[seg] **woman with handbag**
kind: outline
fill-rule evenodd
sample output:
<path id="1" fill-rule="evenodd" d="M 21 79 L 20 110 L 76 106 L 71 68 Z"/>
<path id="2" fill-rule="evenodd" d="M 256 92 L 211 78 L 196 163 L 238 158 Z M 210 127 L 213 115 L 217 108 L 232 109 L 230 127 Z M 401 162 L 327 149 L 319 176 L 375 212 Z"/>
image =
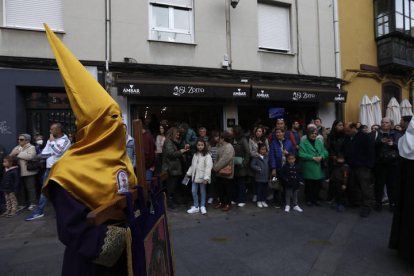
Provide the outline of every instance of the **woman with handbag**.
<path id="1" fill-rule="evenodd" d="M 162 162 L 163 160 L 162 169 L 164 171 L 168 171 L 169 176 L 166 181 L 167 189 L 167 208 L 169 211 L 176 212 L 173 200 L 171 196 L 173 196 L 176 201 L 179 201 L 179 196 L 176 185 L 178 178 L 182 175 L 181 164 L 180 159 L 184 153 L 189 150 L 183 149 L 178 150 L 180 143 L 180 133 L 178 128 L 172 127 L 167 133 L 164 144 L 162 152 Z"/>
<path id="2" fill-rule="evenodd" d="M 232 204 L 238 204 L 239 208 L 245 206 L 246 202 L 246 179 L 248 168 L 250 156 L 250 152 L 248 143 L 243 130 L 240 126 L 236 125 L 231 128 L 231 132 L 233 139 L 233 145 L 235 152 L 235 166 L 233 186 L 233 200 Z"/>
<path id="3" fill-rule="evenodd" d="M 222 208 L 223 211 L 228 211 L 231 206 L 232 190 L 232 186 L 234 174 L 234 166 L 235 152 L 233 147 L 231 144 L 231 134 L 227 132 L 223 132 L 220 136 L 220 143 L 221 145 L 218 150 L 217 157 L 216 161 L 213 168 L 216 173 L 217 179 L 217 190 L 220 201 L 219 204 L 214 207 L 216 209 Z"/>
<path id="4" fill-rule="evenodd" d="M 290 153 L 295 153 L 294 148 L 290 140 L 285 138 L 285 130 L 282 128 L 277 128 L 275 132 L 276 138 L 272 140 L 270 147 L 269 160 L 270 158 L 270 164 L 272 171 L 272 176 L 277 178 L 281 181 L 283 187 L 283 182 L 281 177 L 281 173 L 283 166 L 286 162 L 286 156 Z M 280 208 L 279 201 L 279 194 L 280 194 L 279 190 L 274 190 L 273 192 L 274 208 Z M 284 206 L 285 196 L 283 188 L 282 197 L 283 204 Z"/>
<path id="5" fill-rule="evenodd" d="M 380 212 L 382 211 L 382 200 L 384 193 L 384 186 L 386 185 L 389 202 L 390 211 L 392 211 L 395 205 L 394 188 L 399 181 L 398 142 L 402 135 L 399 132 L 392 129 L 393 121 L 391 118 L 386 117 L 381 120 L 381 127 L 377 132 L 376 138 L 374 144 L 375 145 L 376 159 L 374 170 L 376 179 L 374 188 L 375 192 L 376 206 L 376 210 Z"/>
<path id="6" fill-rule="evenodd" d="M 302 163 L 302 167 L 303 177 L 305 180 L 305 191 L 307 202 L 307 207 L 317 206 L 321 206 L 318 200 L 319 189 L 321 180 L 324 178 L 323 164 L 324 160 L 328 157 L 328 153 L 325 149 L 323 143 L 319 140 L 316 139 L 317 135 L 317 128 L 312 127 L 307 130 L 307 139 L 301 142 L 299 149 L 299 155 L 301 159 Z"/>
<path id="7" fill-rule="evenodd" d="M 36 200 L 36 176 L 38 172 L 37 170 L 28 170 L 28 162 L 33 161 L 36 157 L 36 147 L 30 144 L 31 138 L 30 134 L 20 134 L 18 140 L 19 145 L 15 147 L 10 155 L 15 156 L 19 159 L 19 163 L 21 175 L 21 184 L 19 190 L 17 194 L 18 204 L 19 205 L 17 211 L 22 210 L 29 206 L 29 210 L 33 210 L 36 206 L 35 202 Z"/>

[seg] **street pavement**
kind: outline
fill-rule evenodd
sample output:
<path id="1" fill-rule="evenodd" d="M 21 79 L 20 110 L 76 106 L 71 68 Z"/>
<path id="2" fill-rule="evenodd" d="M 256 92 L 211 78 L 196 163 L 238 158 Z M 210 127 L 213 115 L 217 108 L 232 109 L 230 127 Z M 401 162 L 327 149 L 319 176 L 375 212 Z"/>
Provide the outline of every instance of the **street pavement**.
<path id="1" fill-rule="evenodd" d="M 245 207 L 233 207 L 227 212 L 213 209 L 213 204 L 208 204 L 206 215 L 185 213 L 188 207 L 178 207 L 179 212 L 169 214 L 175 262 L 176 274 L 181 275 L 318 275 L 358 276 L 363 275 L 414 275 L 414 266 L 399 257 L 397 252 L 387 248 L 393 214 L 387 211 L 383 213 L 372 212 L 370 218 L 360 218 L 358 209 L 348 209 L 342 213 L 338 213 L 329 208 L 327 204 L 322 207 L 307 207 L 301 202 L 304 213 L 291 212 L 286 214 L 283 209 L 275 209 L 270 203 L 268 208 L 259 209 L 254 203 L 249 202 Z M 0 276 L 11 275 L 60 275 L 64 246 L 58 241 L 53 210 L 49 204 L 46 208 L 44 217 L 33 221 L 24 221 L 24 217 L 30 214 L 28 210 L 13 218 L 0 218 Z"/>

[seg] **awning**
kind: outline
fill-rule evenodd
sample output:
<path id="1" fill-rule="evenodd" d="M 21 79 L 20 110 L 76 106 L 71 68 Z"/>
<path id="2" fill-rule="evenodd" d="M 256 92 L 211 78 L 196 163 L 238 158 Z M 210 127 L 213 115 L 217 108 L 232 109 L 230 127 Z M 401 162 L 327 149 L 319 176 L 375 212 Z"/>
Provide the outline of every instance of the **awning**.
<path id="1" fill-rule="evenodd" d="M 144 78 L 139 78 L 135 76 L 118 75 L 116 81 L 119 95 L 125 95 L 141 97 L 173 97 L 177 98 L 181 97 L 190 98 L 239 98 L 250 99 L 250 85 L 248 85 L 236 82 L 230 82 L 219 80 L 200 80 L 194 81 L 190 80 L 166 79 Z"/>
<path id="2" fill-rule="evenodd" d="M 256 85 L 252 84 L 252 98 L 256 100 L 281 101 L 313 102 L 346 102 L 347 96 L 347 91 L 334 88 L 321 87 L 317 86 L 301 86 L 267 85 Z"/>

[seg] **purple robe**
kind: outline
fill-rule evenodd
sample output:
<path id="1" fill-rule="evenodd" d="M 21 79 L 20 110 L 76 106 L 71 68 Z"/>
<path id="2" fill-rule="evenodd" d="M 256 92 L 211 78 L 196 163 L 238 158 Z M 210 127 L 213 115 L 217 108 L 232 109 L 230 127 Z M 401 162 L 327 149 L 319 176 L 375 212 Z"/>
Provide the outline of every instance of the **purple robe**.
<path id="1" fill-rule="evenodd" d="M 105 243 L 105 239 L 110 231 L 107 225 L 91 226 L 87 225 L 87 215 L 91 210 L 71 196 L 66 190 L 54 182 L 49 184 L 49 191 L 52 202 L 56 212 L 56 218 L 58 235 L 59 239 L 66 247 L 63 260 L 62 275 L 127 275 L 127 264 L 126 251 L 124 250 L 118 261 L 112 267 L 108 267 L 94 263 L 93 261 L 99 258 L 103 251 L 103 247 Z"/>

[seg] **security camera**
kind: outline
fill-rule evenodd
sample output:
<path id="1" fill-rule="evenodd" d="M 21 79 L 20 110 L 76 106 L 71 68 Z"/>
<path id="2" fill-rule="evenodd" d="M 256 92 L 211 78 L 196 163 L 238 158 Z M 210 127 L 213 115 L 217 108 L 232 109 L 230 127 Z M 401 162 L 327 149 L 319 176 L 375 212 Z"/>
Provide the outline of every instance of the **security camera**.
<path id="1" fill-rule="evenodd" d="M 231 3 L 230 3 L 233 8 L 237 8 L 236 7 L 238 4 L 240 0 L 231 0 Z"/>

